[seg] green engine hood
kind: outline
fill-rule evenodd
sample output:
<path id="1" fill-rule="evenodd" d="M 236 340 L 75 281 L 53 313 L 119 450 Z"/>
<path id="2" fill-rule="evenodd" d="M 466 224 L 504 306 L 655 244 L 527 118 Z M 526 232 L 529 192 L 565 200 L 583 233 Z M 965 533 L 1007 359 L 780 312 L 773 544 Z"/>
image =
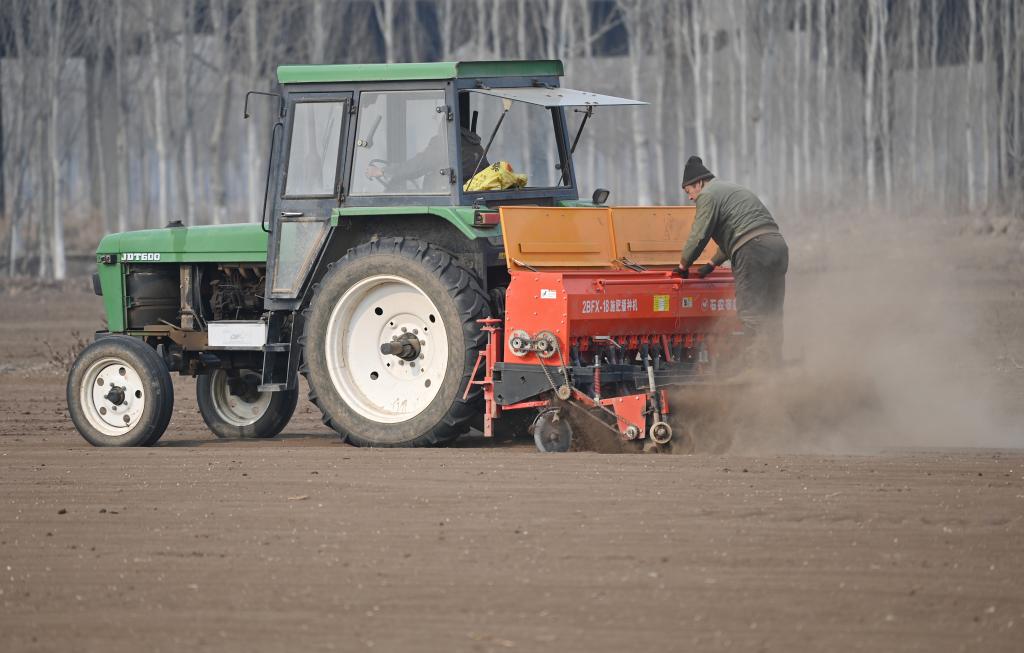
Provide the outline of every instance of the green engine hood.
<path id="1" fill-rule="evenodd" d="M 144 230 L 111 234 L 101 239 L 96 255 L 117 254 L 120 262 L 266 262 L 268 237 L 257 222 L 244 224 L 215 225 Z"/>

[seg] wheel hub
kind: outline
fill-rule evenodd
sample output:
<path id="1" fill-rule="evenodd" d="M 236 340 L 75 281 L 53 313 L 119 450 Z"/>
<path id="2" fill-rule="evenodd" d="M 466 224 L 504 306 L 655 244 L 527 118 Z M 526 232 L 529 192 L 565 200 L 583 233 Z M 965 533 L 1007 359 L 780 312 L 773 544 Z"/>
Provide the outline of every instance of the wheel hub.
<path id="1" fill-rule="evenodd" d="M 529 428 L 530 433 L 534 436 L 535 444 L 540 452 L 564 452 L 569 450 L 571 444 L 572 430 L 567 420 L 562 417 L 558 409 L 551 409 L 540 412 Z"/>
<path id="2" fill-rule="evenodd" d="M 146 397 L 142 381 L 138 373 L 124 361 L 113 359 L 104 359 L 93 365 L 88 371 L 85 378 L 88 388 L 85 405 L 87 417 L 94 426 L 108 435 L 120 435 L 134 427 L 140 419 L 145 407 Z"/>
<path id="3" fill-rule="evenodd" d="M 407 332 L 399 336 L 393 336 L 391 341 L 381 344 L 380 349 L 381 353 L 385 355 L 392 355 L 406 361 L 415 361 L 420 355 L 422 344 L 416 334 Z"/>
<path id="4" fill-rule="evenodd" d="M 272 397 L 271 393 L 259 393 L 258 388 L 259 374 L 249 370 L 242 370 L 237 377 L 230 377 L 225 370 L 214 370 L 211 378 L 213 406 L 220 418 L 232 426 L 241 427 L 251 425 L 260 419 L 269 407 Z"/>
<path id="5" fill-rule="evenodd" d="M 107 401 L 116 406 L 123 404 L 125 400 L 125 387 L 112 386 L 109 392 L 104 397 Z"/>

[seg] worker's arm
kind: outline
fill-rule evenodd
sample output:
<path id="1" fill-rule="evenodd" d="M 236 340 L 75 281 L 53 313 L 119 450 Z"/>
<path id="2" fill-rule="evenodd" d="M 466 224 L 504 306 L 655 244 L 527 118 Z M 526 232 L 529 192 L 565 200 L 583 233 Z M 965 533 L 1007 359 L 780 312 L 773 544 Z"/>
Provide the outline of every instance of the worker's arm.
<path id="1" fill-rule="evenodd" d="M 682 250 L 680 265 L 684 268 L 688 268 L 704 249 L 710 239 L 710 235 L 713 215 L 715 208 L 711 197 L 703 193 L 696 199 L 696 216 L 688 238 Z"/>
<path id="2" fill-rule="evenodd" d="M 719 248 L 709 262 L 704 264 L 698 269 L 697 276 L 700 278 L 705 278 L 718 266 L 725 262 L 727 258 Z"/>
<path id="3" fill-rule="evenodd" d="M 406 161 L 393 163 L 386 168 L 385 175 L 392 181 L 411 181 L 430 174 L 438 175 L 441 167 L 447 160 L 447 153 L 446 140 L 443 134 L 439 133 L 433 137 L 422 150 Z"/>

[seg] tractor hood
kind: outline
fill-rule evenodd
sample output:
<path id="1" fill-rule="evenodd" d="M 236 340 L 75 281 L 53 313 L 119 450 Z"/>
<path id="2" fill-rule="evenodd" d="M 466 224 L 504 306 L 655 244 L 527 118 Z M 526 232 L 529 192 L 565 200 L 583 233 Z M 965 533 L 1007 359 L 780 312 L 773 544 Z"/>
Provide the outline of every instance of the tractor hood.
<path id="1" fill-rule="evenodd" d="M 126 262 L 266 262 L 268 237 L 259 223 L 240 224 L 174 227 L 110 234 L 102 239 L 97 250 L 97 255 L 116 254 L 119 261 Z"/>

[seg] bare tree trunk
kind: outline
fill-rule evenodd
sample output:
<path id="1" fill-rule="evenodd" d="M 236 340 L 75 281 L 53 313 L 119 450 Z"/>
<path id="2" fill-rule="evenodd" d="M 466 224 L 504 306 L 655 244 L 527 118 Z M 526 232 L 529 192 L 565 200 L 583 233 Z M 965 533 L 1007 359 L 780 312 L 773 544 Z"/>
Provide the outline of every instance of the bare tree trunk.
<path id="1" fill-rule="evenodd" d="M 1010 92 L 1011 68 L 1013 55 L 1012 44 L 1013 24 L 1010 19 L 1013 14 L 1010 0 L 1002 0 L 1002 21 L 1000 30 L 1002 49 L 1002 65 L 999 89 L 998 138 L 998 186 L 1000 200 L 1005 203 L 1009 198 L 1005 196 L 1009 181 L 1009 166 L 1008 137 L 1010 130 L 1008 122 L 1008 113 Z"/>
<path id="2" fill-rule="evenodd" d="M 843 74 L 844 70 L 842 66 L 843 58 L 848 51 L 844 49 L 845 42 L 843 35 L 848 31 L 843 29 L 843 11 L 848 5 L 841 0 L 836 0 L 833 5 L 832 30 L 834 40 L 833 73 L 834 80 L 832 85 L 834 89 L 833 103 L 834 111 L 833 139 L 831 157 L 833 162 L 832 173 L 837 180 L 843 178 L 848 166 L 846 160 L 846 140 L 844 136 L 844 121 Z"/>
<path id="3" fill-rule="evenodd" d="M 973 213 L 977 208 L 977 193 L 976 188 L 973 134 L 974 94 L 974 64 L 976 57 L 976 39 L 975 35 L 977 22 L 976 11 L 976 4 L 978 0 L 967 0 L 969 17 L 968 36 L 967 86 L 965 96 L 965 128 L 964 126 L 966 155 L 965 166 L 967 182 L 968 211 Z"/>
<path id="4" fill-rule="evenodd" d="M 374 12 L 384 43 L 385 52 L 384 52 L 386 63 L 393 63 L 395 54 L 394 49 L 395 32 L 394 27 L 394 0 L 373 0 L 373 6 Z"/>
<path id="5" fill-rule="evenodd" d="M 566 62 L 568 66 L 571 66 L 577 56 L 577 38 L 576 26 L 573 20 L 575 15 L 573 2 L 564 2 L 561 7 L 559 23 L 559 28 L 560 36 L 559 40 L 560 46 L 560 59 Z"/>
<path id="6" fill-rule="evenodd" d="M 993 52 L 993 27 L 991 19 L 990 5 L 992 0 L 980 0 L 981 8 L 982 61 L 981 69 L 982 75 L 982 88 L 980 96 L 981 130 L 981 146 L 983 158 L 981 169 L 980 201 L 982 210 L 988 210 L 991 202 L 991 165 L 990 110 L 990 67 L 994 59 Z"/>
<path id="7" fill-rule="evenodd" d="M 643 73 L 643 45 L 646 41 L 644 30 L 645 18 L 643 14 L 643 8 L 638 0 L 619 0 L 619 6 L 624 14 L 629 47 L 630 90 L 632 97 L 641 97 L 640 81 Z M 650 203 L 648 179 L 649 175 L 648 166 L 649 158 L 646 126 L 641 119 L 632 120 L 631 129 L 633 151 L 635 192 L 634 196 L 639 204 L 645 205 Z"/>
<path id="8" fill-rule="evenodd" d="M 124 67 L 126 56 L 124 50 L 124 0 L 117 0 L 115 4 L 114 33 L 115 44 L 114 49 L 115 104 L 116 130 L 115 143 L 117 162 L 115 168 L 118 199 L 117 204 L 117 229 L 121 232 L 128 230 L 129 198 L 129 182 L 130 178 L 126 107 L 126 97 Z"/>
<path id="9" fill-rule="evenodd" d="M 776 29 L 774 11 L 775 7 L 774 3 L 765 3 L 759 7 L 763 14 L 764 20 L 760 29 L 764 31 L 762 50 L 760 54 L 760 74 L 756 113 L 757 119 L 755 138 L 758 186 L 762 191 L 766 190 L 769 184 L 768 178 L 769 166 L 768 130 L 767 111 L 768 113 L 771 65 L 774 55 Z"/>
<path id="10" fill-rule="evenodd" d="M 728 4 L 731 20 L 735 28 L 735 37 L 733 41 L 733 52 L 738 70 L 739 96 L 737 103 L 735 124 L 739 132 L 739 139 L 734 133 L 730 139 L 733 144 L 732 153 L 734 174 L 736 179 L 746 178 L 749 174 L 749 126 L 748 99 L 748 76 L 749 38 L 747 34 L 748 8 L 746 0 L 737 0 Z M 737 16 L 736 5 L 740 6 L 740 14 Z"/>
<path id="11" fill-rule="evenodd" d="M 806 195 L 812 187 L 811 177 L 813 164 L 811 150 L 811 111 L 813 96 L 811 92 L 812 63 L 811 49 L 813 24 L 812 19 L 812 0 L 805 0 L 803 9 L 804 15 L 804 32 L 802 78 L 802 102 L 803 108 L 801 137 L 802 153 L 802 174 L 803 190 L 802 195 Z"/>
<path id="12" fill-rule="evenodd" d="M 1015 57 L 1014 90 L 1014 105 L 1012 113 L 1014 120 L 1014 133 L 1012 153 L 1014 159 L 1013 176 L 1018 180 L 1012 185 L 1015 189 L 1013 203 L 1017 208 L 1018 215 L 1024 212 L 1024 130 L 1022 126 L 1024 122 L 1024 104 L 1022 96 L 1021 82 L 1024 78 L 1024 10 L 1018 4 L 1014 9 L 1014 24 L 1016 28 L 1017 36 L 1015 40 L 1017 53 Z"/>
<path id="13" fill-rule="evenodd" d="M 98 213 L 99 197 L 98 177 L 92 173 L 100 167 L 97 156 L 97 140 L 99 133 L 99 121 L 98 110 L 99 96 L 98 85 L 100 81 L 96 72 L 100 66 L 95 51 L 99 49 L 98 34 L 94 34 L 90 36 L 93 43 L 89 46 L 92 50 L 83 57 L 84 97 L 86 120 L 86 148 L 89 189 L 89 210 L 90 214 Z"/>
<path id="14" fill-rule="evenodd" d="M 60 77 L 63 60 L 63 55 L 61 46 L 63 42 L 64 0 L 55 0 L 52 21 L 50 27 L 50 42 L 48 54 L 48 72 L 50 109 L 48 120 L 48 143 L 50 162 L 50 183 L 48 191 L 52 197 L 51 258 L 53 279 L 62 280 L 66 277 L 65 247 L 63 225 L 63 207 L 61 201 L 61 178 L 59 148 Z"/>
<path id="15" fill-rule="evenodd" d="M 491 54 L 494 59 L 498 60 L 502 59 L 502 48 L 501 37 L 502 35 L 501 22 L 504 17 L 502 4 L 501 0 L 492 0 L 490 8 L 490 34 Z"/>
<path id="16" fill-rule="evenodd" d="M 790 147 L 791 165 L 788 181 L 791 185 L 790 199 L 798 215 L 802 212 L 803 176 L 800 138 L 802 134 L 802 125 L 806 123 L 806 116 L 802 114 L 806 109 L 806 104 L 802 95 L 803 66 L 804 60 L 802 50 L 805 45 L 805 35 L 801 29 L 801 2 L 795 5 L 795 16 L 793 34 L 793 51 L 792 88 L 790 96 L 790 101 L 793 108 L 789 116 Z"/>
<path id="17" fill-rule="evenodd" d="M 25 45 L 23 14 L 24 10 L 23 0 L 14 0 L 11 13 L 18 18 L 13 21 L 11 27 L 20 62 L 20 108 L 15 117 L 14 132 L 18 137 L 18 170 L 23 170 L 30 165 L 29 153 L 31 149 L 27 143 L 29 139 L 26 133 L 26 118 L 31 102 L 29 98 L 28 83 L 31 56 Z M 26 195 L 22 192 L 23 180 L 16 185 L 15 199 L 11 219 L 9 243 L 8 274 L 13 277 L 18 271 L 18 258 L 21 252 L 20 233 L 19 229 L 23 214 L 22 199 Z"/>
<path id="18" fill-rule="evenodd" d="M 138 122 L 138 135 L 136 142 L 138 148 L 137 157 L 139 172 L 139 180 L 141 199 L 142 225 L 152 226 L 152 208 L 151 203 L 152 193 L 151 180 L 152 176 L 151 149 L 146 145 L 151 141 L 147 132 L 147 123 L 144 119 Z"/>
<path id="19" fill-rule="evenodd" d="M 699 0 L 699 34 L 696 39 L 697 46 L 705 49 L 707 55 L 704 59 L 705 83 L 705 92 L 700 95 L 704 101 L 704 122 L 707 133 L 708 155 L 710 161 L 716 166 L 720 166 L 721 162 L 718 155 L 718 144 L 714 127 L 714 93 L 715 89 L 714 76 L 715 69 L 713 59 L 715 34 L 710 28 L 709 16 L 710 6 L 706 0 Z"/>
<path id="20" fill-rule="evenodd" d="M 260 203 L 262 195 L 259 188 L 259 181 L 260 153 L 256 121 L 250 118 L 247 122 L 246 128 L 247 142 L 247 188 L 248 210 L 247 221 L 253 221 L 258 219 L 260 214 Z M 258 45 L 259 34 L 258 29 L 259 22 L 258 9 L 259 5 L 255 2 L 251 2 L 245 5 L 246 23 L 246 35 L 248 59 L 248 75 L 251 85 L 257 85 L 260 71 L 260 65 Z"/>
<path id="21" fill-rule="evenodd" d="M 90 129 L 94 146 L 97 165 L 89 171 L 95 176 L 95 185 L 98 191 L 98 201 L 102 227 L 105 233 L 110 232 L 112 227 L 111 213 L 108 204 L 107 160 L 102 129 L 103 102 L 101 101 L 102 95 L 98 93 L 94 93 L 92 100 L 97 105 L 92 112 L 92 122 Z M 93 89 L 103 88 L 106 44 L 102 43 L 100 47 L 101 55 L 98 62 L 93 71 Z"/>
<path id="22" fill-rule="evenodd" d="M 488 0 L 476 0 L 474 13 L 476 21 L 476 26 L 474 31 L 476 58 L 480 61 L 488 58 L 487 52 L 489 40 L 487 30 L 487 10 Z"/>
<path id="23" fill-rule="evenodd" d="M 545 52 L 547 58 L 552 59 L 557 58 L 557 44 L 556 29 L 557 11 L 558 5 L 564 0 L 544 0 L 544 12 Z"/>
<path id="24" fill-rule="evenodd" d="M 930 101 L 927 114 L 928 140 L 929 184 L 932 189 L 945 187 L 939 181 L 938 158 L 936 132 L 938 128 L 936 117 L 939 70 L 938 68 L 939 30 L 939 0 L 930 0 L 929 23 L 930 27 L 929 56 L 929 64 L 931 71 Z"/>
<path id="25" fill-rule="evenodd" d="M 704 60 L 702 43 L 703 29 L 703 13 L 700 1 L 698 0 L 691 5 L 689 17 L 683 12 L 681 16 L 685 22 L 682 33 L 687 45 L 687 51 L 692 76 L 694 105 L 694 127 L 696 134 L 698 151 L 700 156 L 708 159 L 712 166 L 716 164 L 709 159 L 709 142 L 705 118 L 705 108 L 704 95 L 710 91 L 704 87 Z"/>
<path id="26" fill-rule="evenodd" d="M 324 10 L 324 0 L 311 0 L 311 6 L 312 22 L 309 26 L 311 34 L 311 63 L 326 63 L 326 51 L 327 29 L 326 18 Z M 222 14 L 221 20 L 225 20 Z M 223 13 L 223 9 L 219 10 Z"/>
<path id="27" fill-rule="evenodd" d="M 865 133 L 865 150 L 867 193 L 869 204 L 873 206 L 877 198 L 876 181 L 876 155 L 875 151 L 877 138 L 875 120 L 875 82 L 879 35 L 879 6 L 880 0 L 869 0 L 868 36 L 866 45 L 867 59 L 865 71 L 864 113 Z"/>
<path id="28" fill-rule="evenodd" d="M 593 49 L 592 16 L 590 10 L 590 4 L 588 0 L 581 0 L 581 14 L 583 49 L 583 56 L 586 63 L 586 70 L 591 73 L 594 69 L 593 60 Z M 585 170 L 585 180 L 591 190 L 596 187 L 596 160 L 597 156 L 596 141 L 592 140 L 590 145 L 586 147 Z"/>
<path id="29" fill-rule="evenodd" d="M 525 0 L 517 0 L 517 16 L 516 33 L 517 55 L 519 59 L 525 59 L 529 56 L 526 24 L 528 13 L 528 9 Z M 532 148 L 531 139 L 527 138 L 519 139 L 520 151 L 520 159 L 523 163 L 524 167 L 528 167 L 528 162 L 532 161 Z"/>
<path id="30" fill-rule="evenodd" d="M 195 161 L 193 101 L 192 71 L 191 67 L 193 45 L 192 30 L 193 11 L 192 0 L 184 0 L 182 7 L 183 32 L 179 57 L 183 121 L 182 128 L 182 146 L 179 155 L 181 159 L 179 193 L 185 205 L 185 223 L 189 225 L 196 224 L 195 203 Z"/>
<path id="31" fill-rule="evenodd" d="M 920 0 L 910 0 L 910 35 L 911 67 L 912 77 L 910 81 L 911 88 L 910 111 L 909 158 L 910 190 L 910 199 L 917 202 L 920 179 L 919 170 L 918 145 L 918 103 L 920 80 L 919 49 L 920 15 L 921 11 Z"/>
<path id="32" fill-rule="evenodd" d="M 545 49 L 546 59 L 557 59 L 558 55 L 557 46 L 558 46 L 557 35 L 557 11 L 563 0 L 546 0 L 544 8 Z M 555 170 L 555 152 L 551 147 L 543 146 L 541 152 L 544 158 L 544 170 Z"/>
<path id="33" fill-rule="evenodd" d="M 452 37 L 453 33 L 454 11 L 454 0 L 441 0 L 440 6 L 441 10 L 441 14 L 439 17 L 442 59 L 449 61 L 453 58 Z"/>
<path id="34" fill-rule="evenodd" d="M 36 159 L 38 170 L 34 196 L 42 198 L 36 205 L 38 211 L 36 242 L 38 254 L 38 264 L 35 276 L 42 278 L 48 276 L 50 255 L 47 234 L 49 230 L 47 222 L 49 217 L 54 214 L 54 204 L 47 159 L 43 152 L 49 150 L 47 135 L 48 130 L 44 114 L 37 122 L 37 140 L 39 144 L 39 149 Z"/>
<path id="35" fill-rule="evenodd" d="M 211 180 L 211 189 L 214 209 L 212 219 L 214 224 L 221 224 L 227 220 L 227 194 L 224 179 L 224 174 L 227 167 L 227 149 L 224 136 L 227 126 L 232 84 L 232 77 L 229 56 L 229 41 L 230 35 L 225 0 L 214 0 L 211 4 L 211 19 L 217 50 L 216 64 L 218 73 L 224 80 L 224 88 L 219 100 L 217 115 L 209 142 L 209 159 L 212 163 Z M 315 5 L 323 5 L 317 0 Z"/>
<path id="36" fill-rule="evenodd" d="M 882 148 L 882 165 L 884 188 L 884 204 L 886 209 L 891 208 L 891 203 L 893 188 L 891 122 L 892 116 L 891 93 L 891 72 L 887 37 L 888 27 L 888 3 L 880 0 L 878 4 L 879 38 L 881 102 L 879 113 L 879 119 L 882 135 L 881 142 Z"/>
<path id="37" fill-rule="evenodd" d="M 7 149 L 9 146 L 9 141 L 5 140 L 4 119 L 3 104 L 4 106 L 4 90 L 5 84 L 3 78 L 3 63 L 0 59 L 0 221 L 8 215 L 7 208 L 7 194 L 6 167 Z"/>
<path id="38" fill-rule="evenodd" d="M 526 29 L 527 11 L 526 0 L 517 0 L 517 17 L 516 32 L 517 54 L 520 59 L 524 59 L 528 56 L 527 33 Z"/>
<path id="39" fill-rule="evenodd" d="M 818 187 L 823 189 L 827 187 L 830 180 L 829 173 L 829 151 L 827 135 L 828 109 L 827 105 L 828 67 L 830 53 L 827 15 L 831 2 L 827 0 L 818 0 L 818 57 L 816 75 L 817 96 L 816 117 L 818 137 L 817 178 Z"/>
<path id="40" fill-rule="evenodd" d="M 148 0 L 146 17 L 150 49 L 150 57 L 152 68 L 152 83 L 154 111 L 153 116 L 155 143 L 155 156 L 157 157 L 158 207 L 157 219 L 160 227 L 167 224 L 169 212 L 169 184 L 167 164 L 164 70 L 162 50 L 157 34 L 157 19 L 155 0 Z"/>
<path id="41" fill-rule="evenodd" d="M 656 80 L 654 100 L 654 122 L 653 129 L 654 159 L 657 169 L 653 180 L 656 184 L 655 201 L 659 204 L 665 204 L 669 185 L 667 177 L 666 145 L 664 135 L 667 131 L 665 127 L 665 93 L 669 75 L 666 72 L 671 68 L 666 54 L 665 36 L 662 21 L 665 11 L 663 3 L 657 2 L 652 9 L 643 19 L 650 22 L 647 28 L 653 44 L 653 59 L 657 63 L 656 68 L 664 78 Z"/>

